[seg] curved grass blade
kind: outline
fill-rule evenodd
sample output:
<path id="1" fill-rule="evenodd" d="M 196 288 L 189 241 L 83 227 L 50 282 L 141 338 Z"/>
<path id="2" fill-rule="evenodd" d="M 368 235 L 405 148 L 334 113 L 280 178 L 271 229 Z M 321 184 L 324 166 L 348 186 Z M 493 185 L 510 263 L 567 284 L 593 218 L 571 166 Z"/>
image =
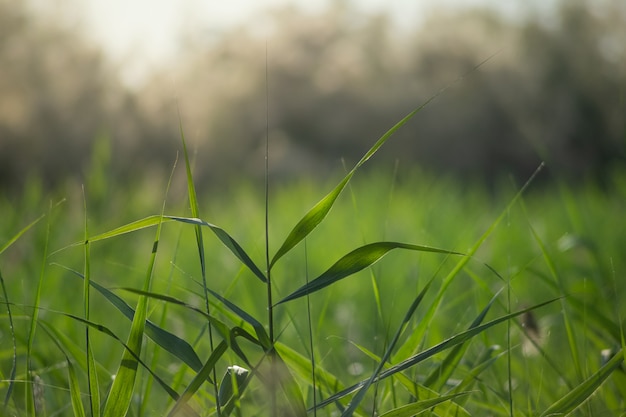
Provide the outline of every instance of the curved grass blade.
<path id="1" fill-rule="evenodd" d="M 299 298 L 305 295 L 314 293 L 342 279 L 362 270 L 367 267 L 371 266 L 392 250 L 397 249 L 402 249 L 425 252 L 431 252 L 452 255 L 463 255 L 462 253 L 421 245 L 416 245 L 397 242 L 376 242 L 357 248 L 340 259 L 325 272 L 315 279 L 309 282 L 278 302 L 277 305 Z"/>
<path id="2" fill-rule="evenodd" d="M 247 267 L 263 282 L 268 282 L 264 274 L 252 260 L 242 247 L 238 243 L 235 239 L 230 236 L 227 232 L 218 226 L 207 222 L 198 218 L 190 218 L 174 216 L 165 216 L 166 218 L 185 223 L 209 227 L 211 230 L 226 247 Z"/>
<path id="3" fill-rule="evenodd" d="M 621 348 L 608 362 L 586 380 L 571 391 L 562 398 L 553 404 L 541 414 L 542 417 L 567 415 L 585 403 L 590 397 L 602 384 L 611 374 L 615 370 L 620 367 L 624 360 L 624 352 Z"/>
<path id="4" fill-rule="evenodd" d="M 147 217 L 127 224 L 106 232 L 90 237 L 88 242 L 94 242 L 111 238 L 161 224 L 176 221 L 189 224 L 208 227 L 229 250 L 263 282 L 266 282 L 266 277 L 241 246 L 237 242 L 233 237 L 228 234 L 225 230 L 218 226 L 207 222 L 201 219 L 176 216 L 162 215 L 152 215 Z M 85 242 L 76 242 L 66 247 L 58 250 L 51 254 L 57 253 L 65 249 L 85 244 Z"/>
<path id="5" fill-rule="evenodd" d="M 197 372 L 202 366 L 202 362 L 190 344 L 184 340 L 160 327 L 148 319 L 145 324 L 145 334 L 161 347 L 185 363 Z M 129 319 L 132 320 L 136 311 L 121 298 L 111 291 L 91 279 L 90 285 L 103 295 L 107 300 Z M 55 264 L 65 269 L 82 278 L 85 278 L 79 272 L 58 264 Z"/>
<path id="6" fill-rule="evenodd" d="M 433 399 L 429 399 L 405 405 L 380 415 L 380 417 L 409 417 L 417 415 L 429 410 L 436 406 L 461 396 L 469 395 L 472 392 L 462 392 L 443 396 Z"/>
<path id="7" fill-rule="evenodd" d="M 233 303 L 224 297 L 223 297 L 214 291 L 207 289 L 212 295 L 225 304 L 225 306 L 246 322 L 251 325 L 254 329 L 258 339 L 266 351 L 271 349 L 272 344 L 266 331 L 264 327 L 260 322 Z"/>
<path id="8" fill-rule="evenodd" d="M 376 142 L 365 154 L 353 168 L 334 189 L 305 214 L 303 218 L 299 221 L 289 234 L 270 262 L 270 268 L 283 256 L 299 243 L 321 223 L 330 211 L 337 198 L 351 179 L 357 170 L 375 154 L 393 134 L 413 118 L 418 113 L 422 110 L 432 101 L 445 92 L 446 90 L 472 72 L 476 70 L 496 55 L 494 54 L 481 62 L 466 73 L 461 75 L 455 80 L 442 88 L 430 97 L 422 104 L 410 112 L 380 137 Z"/>
<path id="9" fill-rule="evenodd" d="M 465 331 L 447 339 L 428 349 L 410 357 L 382 372 L 376 380 L 378 381 L 394 375 L 420 363 L 438 353 L 467 341 L 491 327 L 516 317 L 533 310 L 558 301 L 561 297 L 557 297 L 522 310 L 502 316 L 484 324 Z M 352 393 L 361 388 L 366 384 L 368 380 L 364 380 L 337 393 L 318 404 L 319 408 L 334 402 Z"/>

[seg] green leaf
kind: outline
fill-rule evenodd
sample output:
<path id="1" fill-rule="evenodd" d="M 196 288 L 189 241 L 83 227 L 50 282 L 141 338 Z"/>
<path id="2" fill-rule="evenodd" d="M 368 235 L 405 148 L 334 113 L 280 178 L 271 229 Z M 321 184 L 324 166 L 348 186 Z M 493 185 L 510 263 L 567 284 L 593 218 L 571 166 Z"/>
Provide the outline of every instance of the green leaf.
<path id="1" fill-rule="evenodd" d="M 458 397 L 470 394 L 472 392 L 463 392 L 442 396 L 438 398 L 424 400 L 405 405 L 380 415 L 380 417 L 409 417 L 420 414 L 431 409 L 440 404 Z"/>
<path id="2" fill-rule="evenodd" d="M 229 250 L 263 282 L 267 281 L 265 276 L 241 246 L 237 242 L 236 240 L 220 227 L 198 218 L 194 218 L 175 216 L 167 216 L 153 215 L 119 227 L 110 231 L 90 237 L 88 242 L 94 242 L 111 238 L 155 226 L 161 223 L 166 223 L 174 221 L 200 226 L 208 227 Z M 53 254 L 65 249 L 76 246 L 83 245 L 85 242 L 76 242 L 52 253 Z"/>
<path id="3" fill-rule="evenodd" d="M 258 339 L 261 343 L 266 351 L 270 349 L 272 345 L 268 335 L 263 325 L 257 320 L 252 316 L 224 297 L 223 297 L 214 291 L 208 289 L 206 290 L 223 303 L 227 308 L 233 312 L 239 317 L 252 326 L 254 329 Z"/>
<path id="4" fill-rule="evenodd" d="M 559 416 L 566 415 L 573 411 L 587 401 L 590 397 L 602 384 L 611 374 L 615 370 L 620 367 L 624 360 L 624 352 L 621 348 L 608 362 L 586 380 L 549 407 L 541 415 L 542 417 L 553 416 Z"/>
<path id="5" fill-rule="evenodd" d="M 357 248 L 340 259 L 325 272 L 315 279 L 309 282 L 278 302 L 276 305 L 284 303 L 318 291 L 342 279 L 362 270 L 367 267 L 371 266 L 392 250 L 397 249 L 403 249 L 415 251 L 440 253 L 443 254 L 464 255 L 457 252 L 426 246 L 409 244 L 397 242 L 376 242 Z"/>
<path id="6" fill-rule="evenodd" d="M 268 282 L 264 274 L 252 260 L 242 247 L 238 244 L 236 240 L 229 235 L 225 230 L 217 226 L 197 218 L 190 218 L 174 216 L 165 216 L 166 218 L 185 223 L 209 227 L 211 230 L 226 247 L 247 267 L 263 282 Z"/>

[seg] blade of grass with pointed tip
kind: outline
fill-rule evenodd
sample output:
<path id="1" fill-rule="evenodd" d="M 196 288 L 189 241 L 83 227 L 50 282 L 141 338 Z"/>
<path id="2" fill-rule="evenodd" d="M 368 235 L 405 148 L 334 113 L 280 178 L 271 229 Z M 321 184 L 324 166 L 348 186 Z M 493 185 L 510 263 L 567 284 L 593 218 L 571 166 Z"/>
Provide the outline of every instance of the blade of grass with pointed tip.
<path id="1" fill-rule="evenodd" d="M 367 267 L 371 266 L 392 250 L 397 249 L 403 249 L 415 251 L 440 253 L 443 254 L 464 255 L 457 252 L 421 245 L 416 245 L 397 242 L 376 242 L 359 247 L 346 255 L 339 260 L 326 271 L 315 279 L 304 285 L 289 295 L 278 302 L 277 305 L 293 300 L 320 290 Z"/>
<path id="2" fill-rule="evenodd" d="M 0 255 L 16 241 L 25 233 L 29 230 L 35 225 L 42 219 L 47 215 L 44 214 L 40 216 L 40 217 L 33 221 L 22 229 L 16 234 L 10 238 L 7 242 L 0 246 Z"/>
<path id="3" fill-rule="evenodd" d="M 608 362 L 586 380 L 571 391 L 558 401 L 553 404 L 541 414 L 542 417 L 566 415 L 573 411 L 586 402 L 591 396 L 611 374 L 615 370 L 623 364 L 624 360 L 624 353 L 621 348 Z"/>
<path id="4" fill-rule="evenodd" d="M 258 340 L 262 343 L 263 347 L 267 350 L 271 349 L 272 344 L 266 331 L 262 324 L 257 320 L 242 309 L 224 297 L 223 297 L 214 291 L 208 289 L 208 292 L 212 294 L 216 298 L 222 302 L 229 309 L 242 319 L 253 327 L 257 335 Z"/>
<path id="5" fill-rule="evenodd" d="M 459 397 L 468 395 L 472 392 L 462 392 L 443 396 L 433 399 L 429 399 L 405 405 L 380 415 L 380 417 L 409 417 L 418 415 L 433 408 L 434 407 L 443 403 Z"/>
<path id="6" fill-rule="evenodd" d="M 430 348 L 408 358 L 380 373 L 377 380 L 381 380 L 396 374 L 420 363 L 438 353 L 465 342 L 476 336 L 489 328 L 533 310 L 557 301 L 562 297 L 558 297 L 512 313 L 507 314 L 477 327 L 467 330 L 449 338 Z M 333 395 L 319 404 L 318 408 L 329 404 L 354 392 L 364 386 L 368 380 L 364 380 Z"/>
<path id="7" fill-rule="evenodd" d="M 261 271 L 235 239 L 230 236 L 227 232 L 218 226 L 197 218 L 189 218 L 174 216 L 165 216 L 168 218 L 177 221 L 196 225 L 209 227 L 211 230 L 226 247 L 247 267 L 263 282 L 267 282 L 265 275 Z"/>
<path id="8" fill-rule="evenodd" d="M 416 109 L 411 112 L 390 129 L 375 143 L 355 166 L 332 191 L 310 209 L 291 231 L 275 255 L 270 263 L 270 268 L 283 256 L 299 243 L 321 223 L 330 211 L 335 202 L 355 173 L 357 169 L 373 156 L 378 150 L 392 135 L 412 118 L 432 100 L 438 95 L 438 93 Z"/>
<path id="9" fill-rule="evenodd" d="M 164 329 L 149 320 L 146 320 L 145 326 L 145 334 L 161 347 L 191 367 L 194 371 L 198 371 L 202 367 L 202 363 L 198 356 L 189 343 Z M 89 283 L 126 317 L 131 320 L 133 319 L 135 310 L 122 299 L 114 293 L 103 287 L 92 279 Z M 71 272 L 78 277 L 84 278 L 79 272 L 58 264 L 55 264 Z"/>
<path id="10" fill-rule="evenodd" d="M 106 232 L 90 237 L 88 242 L 94 242 L 115 237 L 158 225 L 160 223 L 166 223 L 174 221 L 200 226 L 208 227 L 225 246 L 247 267 L 263 282 L 266 282 L 266 277 L 245 251 L 232 236 L 219 226 L 207 222 L 198 218 L 190 218 L 186 217 L 165 215 L 161 217 L 160 215 L 153 215 L 127 224 Z M 72 247 L 82 245 L 86 242 L 76 242 L 64 248 L 57 250 L 51 254 L 57 253 L 62 250 Z"/>

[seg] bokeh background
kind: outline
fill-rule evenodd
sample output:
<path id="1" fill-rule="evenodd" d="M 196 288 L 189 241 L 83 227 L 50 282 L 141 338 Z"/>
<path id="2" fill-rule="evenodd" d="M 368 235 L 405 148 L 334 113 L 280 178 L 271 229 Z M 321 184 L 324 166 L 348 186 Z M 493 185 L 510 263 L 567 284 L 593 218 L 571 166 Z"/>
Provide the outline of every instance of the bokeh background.
<path id="1" fill-rule="evenodd" d="M 103 169 L 109 182 L 119 184 L 167 177 L 180 146 L 179 117 L 195 159 L 196 179 L 200 187 L 223 186 L 242 178 L 263 180 L 266 130 L 270 139 L 270 173 L 274 182 L 308 176 L 323 177 L 357 160 L 387 129 L 442 88 L 453 84 L 395 136 L 376 157 L 379 165 L 396 165 L 402 169 L 418 168 L 458 179 L 496 183 L 501 176 L 525 178 L 543 161 L 549 166 L 543 180 L 555 178 L 573 183 L 592 181 L 609 188 L 614 172 L 623 170 L 626 156 L 626 2 L 619 0 L 556 0 L 529 2 L 413 2 L 331 1 L 312 6 L 304 2 L 193 2 L 109 2 L 101 0 L 18 1 L 0 0 L 0 189 L 10 194 L 19 192 L 32 180 L 52 189 L 84 180 L 95 169 Z"/>

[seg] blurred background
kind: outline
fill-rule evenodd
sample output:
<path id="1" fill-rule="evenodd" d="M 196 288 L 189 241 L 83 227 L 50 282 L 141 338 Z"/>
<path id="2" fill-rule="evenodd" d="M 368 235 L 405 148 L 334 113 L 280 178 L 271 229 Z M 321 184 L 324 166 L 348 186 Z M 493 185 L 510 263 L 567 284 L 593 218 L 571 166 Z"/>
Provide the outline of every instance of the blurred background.
<path id="1" fill-rule="evenodd" d="M 493 183 L 503 176 L 525 179 L 543 160 L 548 164 L 547 177 L 574 182 L 591 181 L 610 188 L 613 174 L 624 169 L 626 158 L 626 3 L 622 0 L 554 0 L 514 2 L 480 1 L 341 0 L 318 2 L 267 0 L 205 1 L 0 0 L 0 191 L 18 194 L 30 180 L 52 190 L 72 181 L 82 182 L 96 170 L 104 173 L 108 181 L 121 184 L 153 178 L 166 179 L 180 146 L 179 117 L 195 159 L 196 179 L 201 187 L 221 186 L 242 178 L 263 180 L 265 133 L 269 127 L 271 176 L 275 182 L 304 176 L 323 177 L 355 162 L 386 131 L 402 117 L 448 85 L 453 84 L 389 141 L 376 157 L 376 164 L 420 169 L 459 179 Z"/>

